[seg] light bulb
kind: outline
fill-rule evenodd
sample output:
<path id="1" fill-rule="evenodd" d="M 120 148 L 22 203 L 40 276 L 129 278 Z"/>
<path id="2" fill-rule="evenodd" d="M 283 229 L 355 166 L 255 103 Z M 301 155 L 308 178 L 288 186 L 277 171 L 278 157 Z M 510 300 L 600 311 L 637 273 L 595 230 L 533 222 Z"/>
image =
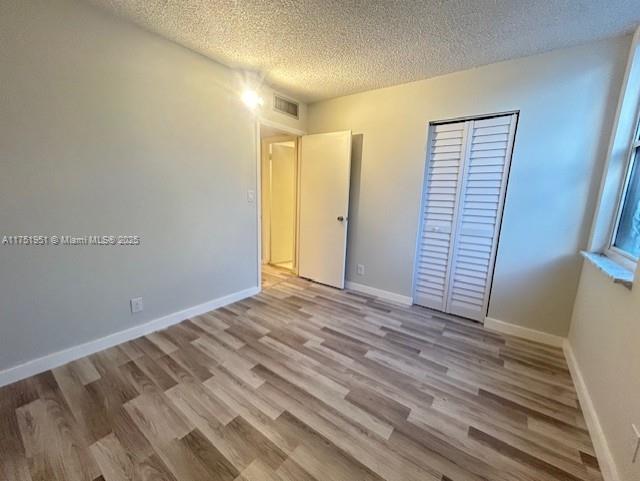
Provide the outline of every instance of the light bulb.
<path id="1" fill-rule="evenodd" d="M 264 100 L 259 96 L 257 92 L 253 90 L 247 89 L 243 93 L 241 98 L 247 107 L 253 110 L 262 105 Z"/>

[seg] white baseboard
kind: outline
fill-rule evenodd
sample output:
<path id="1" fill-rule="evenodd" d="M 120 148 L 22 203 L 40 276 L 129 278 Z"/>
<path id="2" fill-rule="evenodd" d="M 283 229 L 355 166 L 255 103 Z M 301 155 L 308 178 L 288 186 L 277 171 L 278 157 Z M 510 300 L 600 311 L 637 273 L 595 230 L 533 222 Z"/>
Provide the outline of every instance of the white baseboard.
<path id="1" fill-rule="evenodd" d="M 585 381 L 570 344 L 566 339 L 563 347 L 567 362 L 576 390 L 589 432 L 591 437 L 604 481 L 618 481 L 620 480 L 615 463 L 607 442 L 593 402 L 587 388 Z"/>
<path id="2" fill-rule="evenodd" d="M 413 298 L 411 297 L 375 288 L 350 281 L 346 281 L 344 286 L 348 289 L 367 294 L 378 297 L 378 298 L 397 303 L 407 305 L 413 304 Z"/>
<path id="3" fill-rule="evenodd" d="M 13 367 L 0 371 L 0 387 L 60 366 L 72 361 L 162 329 L 178 323 L 189 318 L 203 314 L 210 311 L 252 296 L 260 292 L 260 288 L 256 286 L 240 291 L 170 314 L 113 334 L 34 359 Z"/>
<path id="4" fill-rule="evenodd" d="M 555 335 L 517 325 L 498 320 L 490 317 L 485 317 L 484 325 L 487 329 L 533 341 L 555 347 L 563 347 L 564 345 L 565 338 L 560 336 Z"/>

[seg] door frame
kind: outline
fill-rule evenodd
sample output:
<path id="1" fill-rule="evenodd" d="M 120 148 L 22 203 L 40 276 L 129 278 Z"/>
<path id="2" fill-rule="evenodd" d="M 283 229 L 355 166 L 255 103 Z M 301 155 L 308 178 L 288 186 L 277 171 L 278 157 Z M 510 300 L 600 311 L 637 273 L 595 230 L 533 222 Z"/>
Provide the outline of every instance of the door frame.
<path id="1" fill-rule="evenodd" d="M 260 292 L 262 289 L 262 192 L 262 150 L 261 125 L 275 128 L 297 138 L 303 135 L 307 135 L 305 131 L 277 122 L 260 117 L 256 117 L 254 128 L 255 134 L 256 173 L 255 186 L 256 221 L 257 265 L 257 286 Z M 296 168 L 299 173 L 299 161 L 300 163 L 299 146 L 300 142 L 296 140 L 297 150 L 296 154 L 297 160 Z M 297 274 L 298 254 L 298 246 L 296 241 L 295 260 L 296 272 Z M 296 206 L 296 240 L 298 236 L 298 210 Z M 297 205 L 299 202 L 299 184 L 296 186 L 297 194 Z M 299 183 L 299 174 L 297 181 Z"/>
<path id="2" fill-rule="evenodd" d="M 517 130 L 520 119 L 521 110 L 511 110 L 494 113 L 471 115 L 439 120 L 433 120 L 428 122 L 426 130 L 426 143 L 424 147 L 425 159 L 420 194 L 418 218 L 418 230 L 416 234 L 412 278 L 412 300 L 415 299 L 416 282 L 418 271 L 418 259 L 423 228 L 423 213 L 425 205 L 425 183 L 430 165 L 431 153 L 432 127 L 439 125 L 474 120 L 480 120 L 511 115 L 516 115 L 513 137 L 510 141 L 510 154 L 505 164 L 506 168 L 506 177 L 504 185 L 504 194 L 501 198 L 497 216 L 497 228 L 495 234 L 495 241 L 490 260 L 491 270 L 488 275 L 487 284 L 488 292 L 483 309 L 486 318 L 492 293 L 494 272 L 502 227 L 502 221 L 506 200 L 509 180 Z M 445 279 L 445 286 L 449 285 L 449 270 L 448 268 Z M 443 314 L 449 315 L 443 311 Z M 484 324 L 484 320 L 480 322 Z"/>
<path id="3" fill-rule="evenodd" d="M 272 145 L 280 143 L 291 142 L 294 144 L 294 180 L 295 184 L 294 189 L 294 202 L 293 225 L 294 223 L 292 260 L 293 266 L 292 271 L 297 273 L 297 238 L 298 216 L 298 188 L 299 168 L 298 151 L 299 137 L 291 135 L 282 134 L 261 139 L 261 171 L 261 201 L 269 201 L 268 216 L 261 215 L 262 229 L 267 231 L 267 235 L 261 237 L 263 244 L 263 253 L 267 252 L 266 256 L 263 255 L 261 260 L 263 264 L 267 263 L 271 263 L 271 249 L 272 245 L 271 241 L 272 233 L 271 229 L 272 211 L 272 192 L 266 181 L 264 169 L 268 167 L 270 163 L 267 157 L 271 155 L 269 151 Z M 261 204 L 261 214 L 264 213 L 265 204 Z M 272 181 L 271 171 L 268 179 L 269 185 Z"/>

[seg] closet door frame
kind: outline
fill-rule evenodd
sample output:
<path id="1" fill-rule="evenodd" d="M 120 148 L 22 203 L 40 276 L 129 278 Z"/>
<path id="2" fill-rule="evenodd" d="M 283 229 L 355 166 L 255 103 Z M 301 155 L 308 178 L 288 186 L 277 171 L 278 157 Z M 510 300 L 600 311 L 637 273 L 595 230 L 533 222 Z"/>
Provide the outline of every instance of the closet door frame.
<path id="1" fill-rule="evenodd" d="M 490 301 L 496 259 L 499 242 L 512 158 L 514 145 L 520 114 L 520 110 L 512 110 L 496 113 L 466 116 L 434 121 L 430 121 L 426 130 L 425 158 L 418 218 L 418 228 L 415 246 L 412 285 L 412 295 L 415 300 L 416 287 L 419 267 L 419 256 L 424 226 L 423 215 L 427 198 L 425 190 L 432 156 L 431 147 L 434 129 L 438 125 L 473 121 L 515 115 L 515 120 L 512 125 L 513 133 L 509 138 L 502 183 L 494 233 L 494 240 L 491 253 L 483 307 L 484 318 L 479 322 L 484 323 L 487 314 Z M 445 278 L 445 292 L 443 310 L 443 314 L 449 315 L 446 311 L 449 300 L 450 278 L 452 272 L 455 247 L 457 241 L 459 208 L 454 213 L 454 229 L 455 235 L 451 243 L 450 249 L 452 253 L 448 261 L 448 267 Z M 459 203 L 463 185 L 466 182 L 465 175 L 468 168 L 468 161 L 462 164 L 463 172 L 457 188 L 457 198 Z M 465 153 L 464 160 L 472 137 L 470 128 L 466 128 Z"/>

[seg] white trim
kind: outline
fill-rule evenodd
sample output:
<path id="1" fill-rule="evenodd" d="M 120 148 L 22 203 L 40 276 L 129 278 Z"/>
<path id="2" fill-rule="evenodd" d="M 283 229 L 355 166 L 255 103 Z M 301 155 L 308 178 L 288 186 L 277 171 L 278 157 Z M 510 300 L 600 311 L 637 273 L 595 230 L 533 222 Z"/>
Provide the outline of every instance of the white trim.
<path id="1" fill-rule="evenodd" d="M 472 120 L 482 120 L 489 119 L 497 117 L 507 116 L 517 114 L 519 115 L 520 110 L 507 110 L 509 111 L 495 112 L 493 113 L 475 114 L 440 120 L 430 121 L 429 124 L 434 126 L 444 124 L 464 122 Z"/>
<path id="2" fill-rule="evenodd" d="M 257 266 L 257 273 L 256 284 L 260 290 L 262 287 L 262 204 L 262 152 L 261 129 L 260 122 L 259 120 L 255 122 L 254 130 L 256 155 L 257 155 L 256 170 L 255 197 L 256 216 L 257 250 L 256 254 L 258 259 Z"/>
<path id="3" fill-rule="evenodd" d="M 640 155 L 638 148 L 635 144 L 630 149 L 626 163 L 625 170 L 625 174 L 621 189 L 618 195 L 617 203 L 617 208 L 615 214 L 615 218 L 610 236 L 606 254 L 613 254 L 614 257 L 618 257 L 628 267 L 634 270 L 639 260 L 628 253 L 616 247 L 615 243 L 617 239 L 621 218 L 634 171 L 634 166 Z M 640 107 L 636 116 L 636 126 L 634 138 L 637 138 L 640 128 Z"/>
<path id="4" fill-rule="evenodd" d="M 516 325 L 492 318 L 486 316 L 484 323 L 485 328 L 490 330 L 536 342 L 555 347 L 563 347 L 565 338 L 560 336 L 555 335 L 525 327 Z"/>
<path id="5" fill-rule="evenodd" d="M 629 289 L 632 289 L 634 280 L 634 270 L 627 269 L 624 265 L 620 264 L 615 260 L 605 255 L 583 251 L 580 252 L 583 257 L 614 282 L 622 285 Z"/>
<path id="6" fill-rule="evenodd" d="M 260 287 L 254 286 L 189 308 L 172 313 L 137 326 L 102 337 L 61 351 L 55 352 L 10 368 L 0 371 L 0 387 L 60 366 L 72 361 L 165 328 L 183 321 L 189 318 L 203 314 L 213 310 L 255 295 L 260 292 Z"/>
<path id="7" fill-rule="evenodd" d="M 619 481 L 620 479 L 612 454 L 607 442 L 594 405 L 569 341 L 565 340 L 563 347 L 566 360 L 570 371 L 589 432 L 601 470 L 604 481 Z"/>
<path id="8" fill-rule="evenodd" d="M 260 172 L 259 177 L 260 193 L 259 238 L 262 243 L 260 248 L 261 264 L 272 264 L 271 251 L 271 236 L 272 198 L 270 185 L 272 180 L 271 164 L 272 146 L 276 143 L 281 144 L 290 143 L 294 151 L 295 188 L 294 209 L 293 258 L 289 260 L 294 264 L 291 270 L 297 275 L 298 256 L 299 212 L 299 144 L 300 137 L 292 134 L 279 135 L 261 138 L 261 152 L 258 160 Z"/>
<path id="9" fill-rule="evenodd" d="M 305 131 L 259 116 L 255 120 L 256 158 L 256 217 L 257 241 L 257 286 L 260 291 L 262 284 L 262 189 L 262 175 L 261 171 L 262 157 L 262 148 L 261 125 L 267 126 L 278 129 L 294 136 L 299 137 L 306 134 Z M 295 271 L 297 275 L 297 267 L 298 263 L 297 254 L 297 245 L 296 248 Z M 298 170 L 299 168 L 299 148 L 297 154 Z M 296 231 L 296 245 L 298 239 Z M 299 213 L 297 212 L 297 216 L 299 222 Z M 298 139 L 295 140 L 299 145 Z M 299 169 L 297 174 L 299 178 Z"/>
<path id="10" fill-rule="evenodd" d="M 640 63 L 635 64 L 636 56 L 640 54 L 640 27 L 637 27 L 632 38 L 616 108 L 615 117 L 607 147 L 605 163 L 599 189 L 595 211 L 589 237 L 588 250 L 594 252 L 604 252 L 610 244 L 614 231 L 614 225 L 617 221 L 617 212 L 623 184 L 626 177 L 626 167 L 629 157 L 626 153 L 629 145 L 634 140 L 632 132 L 637 132 L 638 124 L 637 117 L 629 118 L 629 109 L 633 109 L 638 116 L 638 101 L 640 97 L 640 89 L 636 87 L 640 76 Z"/>
<path id="11" fill-rule="evenodd" d="M 636 271 L 638 260 L 633 258 L 626 252 L 618 248 L 613 245 L 611 245 L 604 253 L 605 256 L 609 258 L 614 262 L 618 264 L 624 268 L 632 272 Z M 616 229 L 617 232 L 617 226 Z"/>
<path id="12" fill-rule="evenodd" d="M 384 300 L 394 302 L 405 305 L 413 305 L 413 297 L 403 295 L 357 283 L 347 280 L 345 283 L 345 288 L 348 289 L 377 297 Z"/>

